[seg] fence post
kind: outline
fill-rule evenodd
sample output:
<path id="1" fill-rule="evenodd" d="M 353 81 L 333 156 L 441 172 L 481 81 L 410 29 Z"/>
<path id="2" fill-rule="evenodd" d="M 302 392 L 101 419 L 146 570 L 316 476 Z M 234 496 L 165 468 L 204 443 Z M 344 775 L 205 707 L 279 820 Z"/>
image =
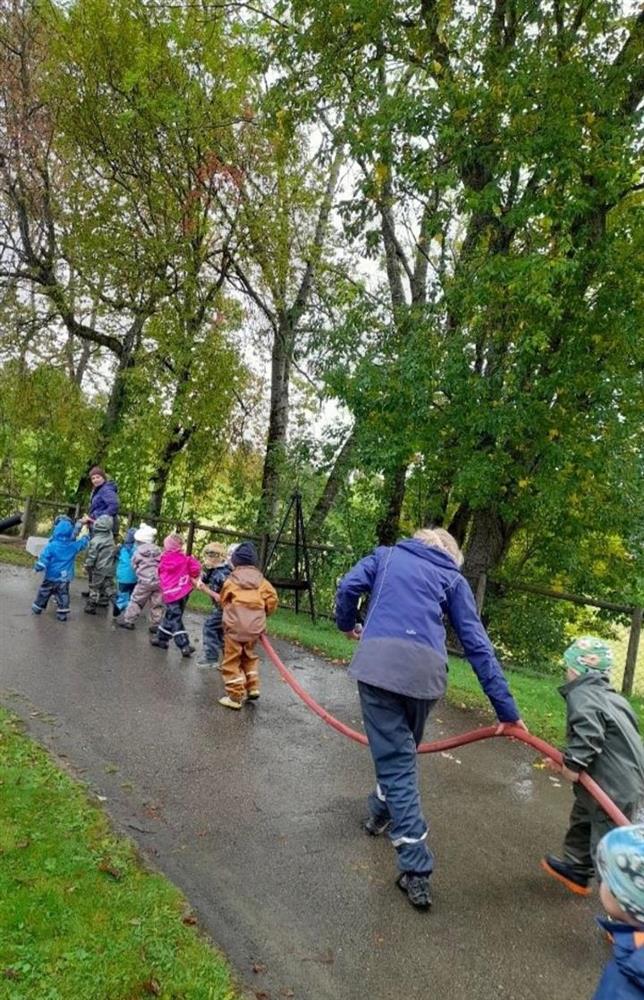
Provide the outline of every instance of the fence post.
<path id="1" fill-rule="evenodd" d="M 22 521 L 20 528 L 19 535 L 20 539 L 26 539 L 29 535 L 33 510 L 33 498 L 30 496 L 26 496 L 24 504 L 24 509 Z"/>
<path id="2" fill-rule="evenodd" d="M 194 542 L 195 524 L 194 520 L 191 520 L 189 523 L 187 535 L 186 546 L 186 551 L 188 555 L 192 555 Z"/>
<path id="3" fill-rule="evenodd" d="M 632 612 L 630 632 L 624 673 L 622 685 L 622 694 L 630 696 L 633 692 L 634 681 L 642 623 L 643 613 L 642 607 L 635 607 Z"/>

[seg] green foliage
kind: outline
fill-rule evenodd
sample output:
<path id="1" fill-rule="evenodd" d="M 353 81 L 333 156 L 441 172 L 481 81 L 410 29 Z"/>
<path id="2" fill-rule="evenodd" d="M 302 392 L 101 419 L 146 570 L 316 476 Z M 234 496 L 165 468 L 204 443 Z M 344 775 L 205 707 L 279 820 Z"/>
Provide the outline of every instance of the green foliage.
<path id="1" fill-rule="evenodd" d="M 87 1000 L 100 996 L 140 996 L 152 993 L 167 998 L 180 996 L 197 1000 L 231 1000 L 235 996 L 227 963 L 183 919 L 187 905 L 180 893 L 161 876 L 142 870 L 131 844 L 114 836 L 103 814 L 89 803 L 84 791 L 54 767 L 44 752 L 20 733 L 18 725 L 6 712 L 0 712 L 0 779 L 3 789 L 3 807 L 0 819 L 2 854 L 0 861 L 0 891 L 4 900 L 0 920 L 0 962 L 10 997 L 55 1000 L 70 997 Z"/>

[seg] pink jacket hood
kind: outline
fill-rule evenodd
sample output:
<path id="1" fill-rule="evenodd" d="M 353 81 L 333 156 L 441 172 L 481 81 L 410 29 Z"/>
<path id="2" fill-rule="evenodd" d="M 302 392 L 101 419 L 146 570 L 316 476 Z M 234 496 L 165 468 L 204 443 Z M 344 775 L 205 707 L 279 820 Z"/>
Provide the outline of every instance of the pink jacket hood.
<path id="1" fill-rule="evenodd" d="M 191 577 L 199 577 L 201 573 L 201 565 L 196 559 L 180 551 L 164 551 L 159 562 L 159 580 L 164 604 L 179 600 L 192 591 Z"/>

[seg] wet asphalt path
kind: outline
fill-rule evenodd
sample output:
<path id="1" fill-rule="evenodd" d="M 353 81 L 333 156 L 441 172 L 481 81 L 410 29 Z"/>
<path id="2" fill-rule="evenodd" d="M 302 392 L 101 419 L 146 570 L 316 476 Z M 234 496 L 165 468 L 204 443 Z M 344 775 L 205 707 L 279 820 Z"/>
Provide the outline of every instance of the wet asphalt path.
<path id="1" fill-rule="evenodd" d="M 532 766 L 531 753 L 506 741 L 493 741 L 420 760 L 421 786 L 437 861 L 432 914 L 415 913 L 394 885 L 394 853 L 386 840 L 366 838 L 358 828 L 373 777 L 368 752 L 330 730 L 298 701 L 269 663 L 264 663 L 262 701 L 235 714 L 215 704 L 222 690 L 219 674 L 150 647 L 146 628 L 130 633 L 113 627 L 111 618 L 83 616 L 79 580 L 73 586 L 71 622 L 61 626 L 51 612 L 36 620 L 29 611 L 38 578 L 26 570 L 0 565 L 0 701 L 25 720 L 31 734 L 56 753 L 100 795 L 117 825 L 136 841 L 144 854 L 186 892 L 204 927 L 227 954 L 249 992 L 266 1000 L 579 1000 L 591 997 L 607 950 L 592 922 L 599 902 L 577 899 L 545 877 L 537 865 L 543 849 L 558 848 L 570 804 L 569 791 Z M 359 719 L 356 689 L 343 670 L 283 642 L 274 645 L 311 694 L 346 722 Z M 429 738 L 471 729 L 478 721 L 471 714 L 440 706 L 428 728 Z M 200 635 L 199 616 L 187 616 L 193 637 Z"/>

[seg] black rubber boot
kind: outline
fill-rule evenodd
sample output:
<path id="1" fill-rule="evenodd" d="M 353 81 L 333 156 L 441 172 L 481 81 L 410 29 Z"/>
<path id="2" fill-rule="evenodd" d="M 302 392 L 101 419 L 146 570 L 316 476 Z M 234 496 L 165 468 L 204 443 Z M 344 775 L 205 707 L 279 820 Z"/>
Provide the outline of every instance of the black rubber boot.
<path id="1" fill-rule="evenodd" d="M 363 830 L 370 836 L 379 836 L 386 832 L 391 824 L 391 819 L 387 817 L 380 819 L 370 816 L 362 823 Z"/>
<path id="2" fill-rule="evenodd" d="M 88 601 L 84 608 L 84 612 L 88 614 L 95 615 L 97 614 L 97 606 L 95 603 Z"/>
<path id="3" fill-rule="evenodd" d="M 432 904 L 430 881 L 429 876 L 410 872 L 403 872 L 399 877 L 396 882 L 401 891 L 405 892 L 411 905 L 420 910 L 428 910 Z"/>
<path id="4" fill-rule="evenodd" d="M 573 864 L 560 859 L 548 853 L 541 863 L 541 867 L 550 875 L 555 878 L 575 894 L 586 896 L 592 893 L 588 883 L 592 877 L 592 873 L 582 872 Z"/>
<path id="5" fill-rule="evenodd" d="M 182 657 L 187 658 L 191 657 L 195 651 L 195 647 L 189 645 L 182 648 L 181 653 Z"/>
<path id="6" fill-rule="evenodd" d="M 156 635 L 158 631 L 158 626 L 154 625 L 150 625 L 152 626 L 149 626 L 148 631 L 150 634 Z"/>
<path id="7" fill-rule="evenodd" d="M 150 644 L 158 648 L 168 650 L 168 643 L 161 640 L 156 636 L 150 639 Z"/>

